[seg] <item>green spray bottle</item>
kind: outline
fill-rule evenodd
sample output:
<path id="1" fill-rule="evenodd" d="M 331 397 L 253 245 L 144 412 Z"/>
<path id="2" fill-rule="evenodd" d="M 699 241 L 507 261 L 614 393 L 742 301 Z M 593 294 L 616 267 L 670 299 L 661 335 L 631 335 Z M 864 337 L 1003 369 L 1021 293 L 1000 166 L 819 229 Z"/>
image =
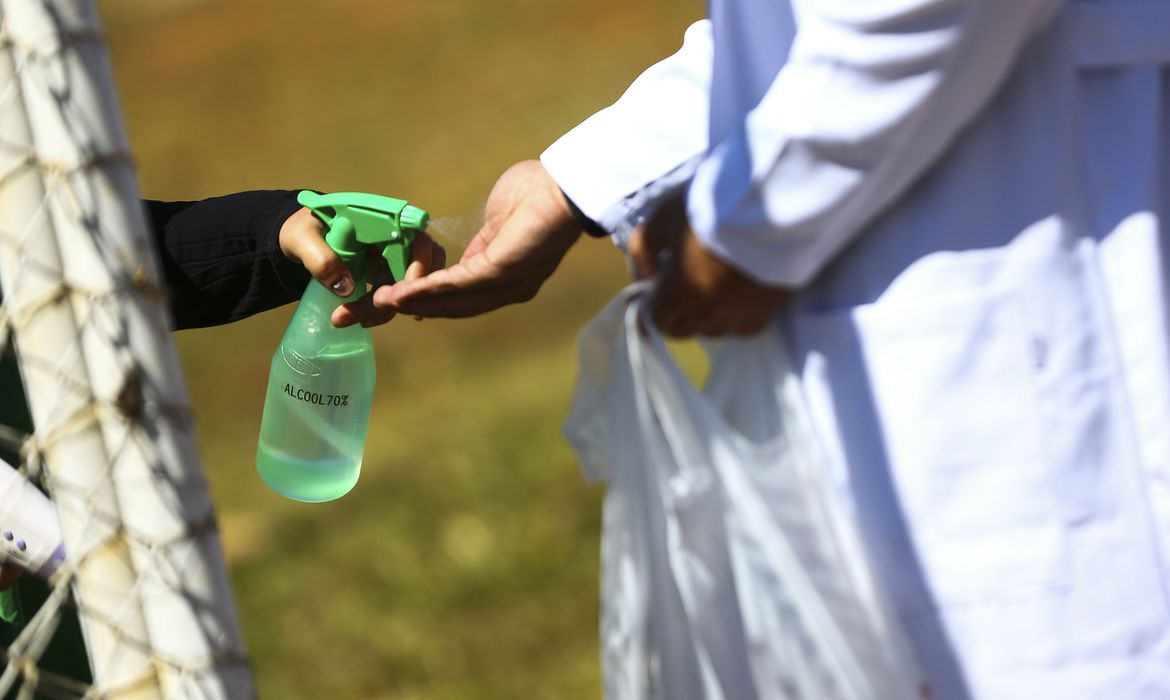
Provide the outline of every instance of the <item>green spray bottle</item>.
<path id="1" fill-rule="evenodd" d="M 402 200 L 365 193 L 320 194 L 302 190 L 297 199 L 329 227 L 325 240 L 351 270 L 355 284 L 353 293 L 342 300 L 315 280 L 310 282 L 272 359 L 257 453 L 257 469 L 262 479 L 274 490 L 291 499 L 312 503 L 337 499 L 353 488 L 359 476 L 375 382 L 375 366 L 370 330 L 359 325 L 336 329 L 329 319 L 339 304 L 358 300 L 366 291 L 367 248 L 379 249 L 396 281 L 403 279 L 415 233 L 426 229 L 429 218 L 427 212 Z"/>

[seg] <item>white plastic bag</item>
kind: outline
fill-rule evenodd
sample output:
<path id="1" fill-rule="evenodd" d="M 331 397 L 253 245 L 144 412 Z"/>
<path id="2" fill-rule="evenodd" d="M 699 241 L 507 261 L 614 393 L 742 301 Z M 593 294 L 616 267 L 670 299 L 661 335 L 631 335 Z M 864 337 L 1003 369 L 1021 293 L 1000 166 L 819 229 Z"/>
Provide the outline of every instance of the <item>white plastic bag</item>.
<path id="1" fill-rule="evenodd" d="M 829 488 L 806 419 L 797 378 L 790 370 L 780 332 L 774 328 L 752 339 L 724 341 L 714 354 L 708 387 L 700 394 L 675 365 L 657 331 L 643 319 L 644 285 L 632 285 L 586 328 L 580 342 L 580 369 L 574 406 L 564 429 L 590 479 L 607 480 L 602 541 L 602 659 L 606 697 L 612 700 L 745 700 L 781 698 L 816 700 L 884 700 L 919 697 L 919 677 L 911 656 L 878 591 L 851 521 Z"/>

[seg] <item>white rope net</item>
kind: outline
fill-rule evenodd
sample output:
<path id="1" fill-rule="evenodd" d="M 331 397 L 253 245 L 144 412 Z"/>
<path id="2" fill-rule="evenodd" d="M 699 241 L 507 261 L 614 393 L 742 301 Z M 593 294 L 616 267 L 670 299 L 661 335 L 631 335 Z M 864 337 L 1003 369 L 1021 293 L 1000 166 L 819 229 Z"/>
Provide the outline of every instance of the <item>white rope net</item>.
<path id="1" fill-rule="evenodd" d="M 94 4 L 83 0 L 0 0 L 0 355 L 16 352 L 33 427 L 0 424 L 0 450 L 19 455 L 19 471 L 46 489 L 56 513 L 65 552 L 64 562 L 50 575 L 47 601 L 27 615 L 5 652 L 0 698 L 250 697 L 253 692 L 217 534 L 213 508 L 206 491 L 178 360 L 168 333 L 161 274 L 144 221 Z M 71 678 L 47 667 L 44 653 L 73 609 L 79 619 L 92 678 Z M 0 555 L 11 551 L 10 524 L 29 499 L 19 493 L 23 480 L 12 480 L 13 486 L 0 492 Z M 0 395 L 0 415 L 22 413 L 23 398 L 11 389 Z"/>

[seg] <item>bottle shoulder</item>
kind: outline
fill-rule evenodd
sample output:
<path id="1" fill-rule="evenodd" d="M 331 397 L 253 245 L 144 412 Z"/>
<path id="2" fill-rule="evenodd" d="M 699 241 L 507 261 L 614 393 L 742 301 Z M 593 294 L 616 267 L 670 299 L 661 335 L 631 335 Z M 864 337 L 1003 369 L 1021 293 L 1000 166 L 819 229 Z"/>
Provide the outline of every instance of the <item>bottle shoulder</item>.
<path id="1" fill-rule="evenodd" d="M 281 341 L 282 346 L 293 347 L 303 354 L 317 355 L 326 353 L 335 357 L 348 356 L 373 351 L 370 329 L 356 325 L 343 328 L 334 327 L 330 319 L 333 311 L 345 301 L 330 292 L 314 280 L 306 290 L 293 315 Z"/>

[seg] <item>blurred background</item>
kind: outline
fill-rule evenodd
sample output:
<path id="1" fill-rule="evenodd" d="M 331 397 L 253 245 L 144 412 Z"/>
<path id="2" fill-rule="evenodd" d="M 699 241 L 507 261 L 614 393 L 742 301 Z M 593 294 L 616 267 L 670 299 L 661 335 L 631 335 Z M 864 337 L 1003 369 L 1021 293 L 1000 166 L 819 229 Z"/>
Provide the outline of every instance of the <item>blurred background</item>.
<path id="1" fill-rule="evenodd" d="M 582 239 L 535 301 L 468 321 L 396 321 L 375 331 L 379 379 L 362 477 L 353 493 L 334 503 L 304 506 L 268 492 L 255 474 L 254 456 L 269 361 L 292 309 L 287 307 L 231 326 L 177 334 L 258 690 L 262 698 L 595 698 L 600 696 L 597 627 L 600 487 L 586 485 L 560 431 L 573 388 L 576 333 L 626 281 L 625 263 L 609 241 Z M 481 221 L 481 206 L 496 177 L 512 162 L 537 156 L 555 137 L 618 97 L 639 71 L 678 48 L 684 28 L 705 11 L 699 0 L 98 0 L 106 22 L 118 88 L 145 197 L 187 200 L 260 187 L 369 191 L 410 199 L 440 217 L 453 217 L 444 243 L 455 260 Z"/>

